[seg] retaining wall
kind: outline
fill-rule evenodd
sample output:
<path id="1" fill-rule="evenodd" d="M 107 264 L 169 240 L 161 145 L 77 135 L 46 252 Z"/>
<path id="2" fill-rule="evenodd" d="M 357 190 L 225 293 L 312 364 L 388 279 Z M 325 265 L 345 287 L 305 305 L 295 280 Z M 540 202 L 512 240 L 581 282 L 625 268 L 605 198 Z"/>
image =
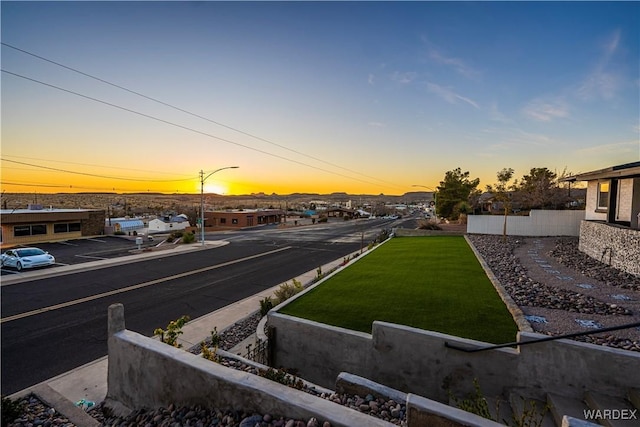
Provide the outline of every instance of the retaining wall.
<path id="1" fill-rule="evenodd" d="M 578 236 L 580 233 L 580 223 L 585 217 L 585 211 L 581 210 L 531 210 L 529 216 L 507 216 L 507 235 L 518 236 Z M 490 234 L 503 235 L 504 216 L 500 215 L 469 215 L 467 218 L 467 233 L 472 234 Z"/>
<path id="2" fill-rule="evenodd" d="M 568 340 L 562 340 L 474 353 L 467 353 L 447 347 L 445 343 L 476 347 L 490 344 L 384 322 L 374 322 L 371 335 L 330 326 L 271 311 L 269 315 L 269 326 L 275 328 L 274 365 L 297 369 L 301 376 L 322 386 L 329 386 L 328 379 L 336 378 L 340 372 L 349 372 L 407 393 L 412 393 L 441 402 L 448 402 L 448 388 L 455 394 L 473 392 L 473 380 L 477 378 L 482 389 L 487 395 L 500 395 L 507 389 L 524 388 L 534 397 L 543 398 L 545 391 L 556 391 L 570 397 L 581 398 L 586 390 L 612 395 L 621 395 L 628 389 L 640 385 L 640 353 L 631 352 Z M 518 342 L 546 336 L 528 332 L 519 332 Z"/>
<path id="3" fill-rule="evenodd" d="M 597 260 L 634 275 L 640 276 L 640 230 L 634 230 L 629 228 L 621 227 L 601 222 L 586 221 L 582 221 L 580 229 L 579 250 Z"/>
<path id="4" fill-rule="evenodd" d="M 238 409 L 302 419 L 313 417 L 328 421 L 334 426 L 350 427 L 355 426 L 379 426 L 390 427 L 394 425 L 384 421 L 258 376 L 223 366 L 182 350 L 124 329 L 124 308 L 120 303 L 109 307 L 109 325 L 108 392 L 104 404 L 118 414 L 125 414 L 131 409 L 166 407 L 170 404 L 180 405 L 199 405 L 224 409 Z"/>

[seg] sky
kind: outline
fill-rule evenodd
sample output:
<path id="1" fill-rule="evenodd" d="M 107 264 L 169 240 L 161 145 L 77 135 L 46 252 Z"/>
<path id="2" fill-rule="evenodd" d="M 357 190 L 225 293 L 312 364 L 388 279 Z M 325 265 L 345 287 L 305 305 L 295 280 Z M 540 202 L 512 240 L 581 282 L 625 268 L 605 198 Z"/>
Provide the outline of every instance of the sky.
<path id="1" fill-rule="evenodd" d="M 400 194 L 435 189 L 448 170 L 461 169 L 480 179 L 480 189 L 496 182 L 496 172 L 513 167 L 517 179 L 536 167 L 575 174 L 640 160 L 640 3 L 636 2 L 20 2 L 1 1 L 2 191 L 47 193 L 96 191 L 186 193 L 213 192 L 221 194 L 296 193 Z"/>

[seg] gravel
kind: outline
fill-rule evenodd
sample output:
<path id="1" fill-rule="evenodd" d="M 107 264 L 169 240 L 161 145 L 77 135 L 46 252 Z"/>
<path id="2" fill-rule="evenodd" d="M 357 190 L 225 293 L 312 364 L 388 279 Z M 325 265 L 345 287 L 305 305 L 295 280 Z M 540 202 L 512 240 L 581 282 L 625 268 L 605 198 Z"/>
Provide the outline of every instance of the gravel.
<path id="1" fill-rule="evenodd" d="M 515 302 L 529 319 L 534 331 L 550 335 L 558 335 L 585 331 L 601 327 L 609 327 L 640 322 L 640 278 L 620 271 L 587 256 L 578 250 L 578 239 L 549 237 L 541 238 L 523 237 L 507 237 L 506 243 L 501 236 L 469 235 L 470 239 L 494 274 Z M 574 338 L 575 340 L 640 352 L 640 331 L 637 327 L 617 331 Z"/>
<path id="2" fill-rule="evenodd" d="M 640 321 L 640 278 L 617 270 L 587 256 L 579 251 L 577 238 L 524 238 L 508 237 L 505 242 L 501 236 L 469 235 L 470 239 L 496 277 L 525 314 L 536 332 L 552 335 L 583 331 L 596 327 L 613 326 Z M 290 427 L 330 427 L 330 423 L 312 418 L 308 420 L 297 420 L 271 414 L 257 414 L 239 410 L 229 410 L 198 407 L 170 407 L 135 411 L 126 418 L 109 417 L 100 403 L 87 412 L 106 426 L 164 426 L 168 427 L 189 426 Z M 399 425 L 406 425 L 406 408 L 402 404 L 368 395 L 364 397 L 333 393 L 319 393 L 315 390 L 304 387 L 303 391 Z M 22 399 L 25 409 L 20 418 L 7 425 L 11 427 L 54 426 L 75 426 L 63 416 L 44 404 L 33 394 Z M 634 351 L 640 351 L 640 327 L 576 338 L 576 340 Z M 261 315 L 257 313 L 219 333 L 219 349 L 229 350 L 255 332 Z M 258 373 L 256 368 L 232 359 L 222 359 L 221 363 L 233 368 Z M 198 345 L 187 350 L 198 355 L 202 348 Z M 203 342 L 210 348 L 212 341 L 210 337 Z"/>

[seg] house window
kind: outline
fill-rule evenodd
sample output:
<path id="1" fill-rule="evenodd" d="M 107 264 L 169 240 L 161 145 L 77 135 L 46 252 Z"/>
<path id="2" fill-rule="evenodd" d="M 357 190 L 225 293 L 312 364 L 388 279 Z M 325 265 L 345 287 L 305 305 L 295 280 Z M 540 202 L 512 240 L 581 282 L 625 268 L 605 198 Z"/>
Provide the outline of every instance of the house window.
<path id="1" fill-rule="evenodd" d="M 26 236 L 37 235 L 47 234 L 46 224 L 38 224 L 36 225 L 30 225 L 14 226 L 14 237 Z"/>
<path id="2" fill-rule="evenodd" d="M 237 218 L 233 218 L 232 220 L 232 224 L 238 224 L 238 220 Z"/>
<path id="3" fill-rule="evenodd" d="M 220 218 L 220 224 L 226 224 L 226 218 Z"/>
<path id="4" fill-rule="evenodd" d="M 59 233 L 76 232 L 81 231 L 81 224 L 79 223 L 58 223 L 54 224 L 54 233 Z"/>
<path id="5" fill-rule="evenodd" d="M 609 203 L 609 191 L 610 185 L 609 181 L 602 181 L 598 183 L 597 206 L 597 211 L 607 211 Z"/>

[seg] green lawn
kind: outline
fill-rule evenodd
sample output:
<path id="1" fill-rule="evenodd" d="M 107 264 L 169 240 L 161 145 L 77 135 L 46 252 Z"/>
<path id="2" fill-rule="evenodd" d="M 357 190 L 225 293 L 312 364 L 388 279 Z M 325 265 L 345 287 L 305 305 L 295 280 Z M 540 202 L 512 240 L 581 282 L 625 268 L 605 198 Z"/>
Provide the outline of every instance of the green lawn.
<path id="1" fill-rule="evenodd" d="M 359 331 L 371 333 L 373 320 L 380 320 L 497 344 L 514 341 L 516 337 L 517 327 L 513 319 L 468 245 L 462 236 L 435 236 L 431 237 L 408 237 L 394 238 L 281 310 L 282 313 Z"/>

